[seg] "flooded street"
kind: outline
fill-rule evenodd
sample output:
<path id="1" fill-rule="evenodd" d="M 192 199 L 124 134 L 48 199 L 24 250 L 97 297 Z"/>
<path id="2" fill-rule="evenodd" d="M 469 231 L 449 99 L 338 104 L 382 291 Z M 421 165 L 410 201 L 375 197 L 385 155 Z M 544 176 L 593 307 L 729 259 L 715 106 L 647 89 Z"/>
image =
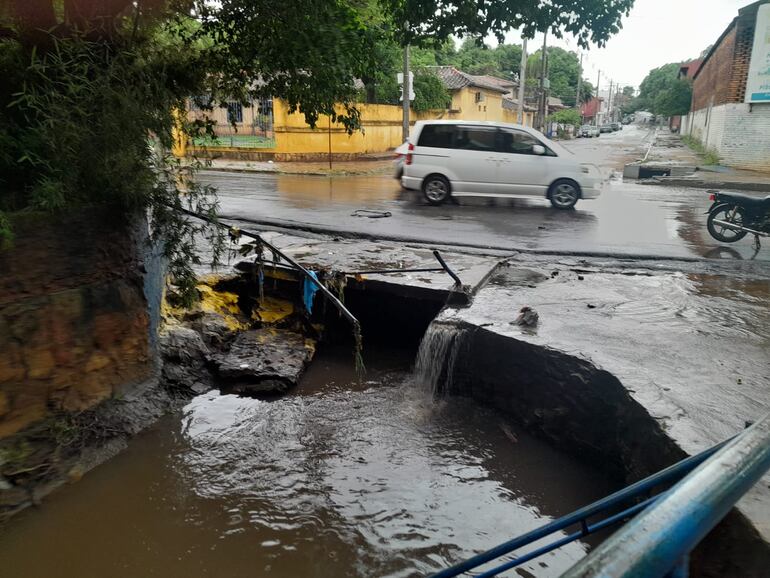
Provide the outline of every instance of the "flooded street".
<path id="1" fill-rule="evenodd" d="M 110 576 L 116 578 L 147 576 L 180 577 L 201 576 L 254 577 L 422 576 L 567 513 L 613 490 L 607 481 L 573 460 L 509 426 L 502 416 L 462 398 L 435 401 L 411 379 L 412 352 L 382 352 L 367 361 L 370 370 L 365 383 L 356 385 L 346 350 L 322 352 L 294 394 L 268 401 L 211 393 L 193 399 L 179 415 L 169 416 L 134 441 L 126 452 L 47 499 L 41 508 L 25 511 L 0 532 L 0 557 L 3 561 L 3 575 L 21 578 Z M 586 545 L 576 543 L 528 564 L 516 576 L 557 576 L 585 553 Z"/>
<path id="2" fill-rule="evenodd" d="M 607 181 L 601 196 L 594 200 L 580 200 L 573 211 L 555 211 L 544 198 L 460 198 L 458 204 L 448 203 L 438 207 L 428 206 L 417 191 L 403 191 L 392 175 L 320 176 L 203 171 L 200 176 L 202 182 L 217 188 L 223 217 L 242 222 L 245 227 L 265 224 L 283 228 L 352 236 L 361 235 L 390 240 L 512 250 L 638 255 L 674 258 L 715 258 L 769 260 L 770 254 L 766 248 L 758 253 L 752 250 L 750 239 L 727 246 L 712 239 L 707 232 L 705 213 L 711 203 L 704 189 L 646 185 L 620 179 L 623 164 L 644 155 L 651 134 L 649 130 L 631 125 L 618 133 L 605 134 L 599 139 L 578 139 L 563 142 L 579 161 L 598 165 Z M 364 218 L 359 211 L 364 209 L 391 214 L 382 218 Z"/>

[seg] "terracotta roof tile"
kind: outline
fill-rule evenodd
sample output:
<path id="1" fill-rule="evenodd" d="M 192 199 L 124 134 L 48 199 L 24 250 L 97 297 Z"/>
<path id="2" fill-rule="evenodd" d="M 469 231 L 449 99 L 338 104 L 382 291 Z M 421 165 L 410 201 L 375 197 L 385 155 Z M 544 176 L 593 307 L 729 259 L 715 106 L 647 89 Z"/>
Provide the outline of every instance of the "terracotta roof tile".
<path id="1" fill-rule="evenodd" d="M 500 83 L 505 83 L 507 81 L 486 75 L 482 76 L 474 76 L 461 71 L 451 66 L 430 66 L 425 68 L 437 75 L 447 89 L 452 90 L 460 89 L 468 86 L 487 89 L 498 92 L 505 93 L 509 91 L 511 85 L 502 86 Z"/>

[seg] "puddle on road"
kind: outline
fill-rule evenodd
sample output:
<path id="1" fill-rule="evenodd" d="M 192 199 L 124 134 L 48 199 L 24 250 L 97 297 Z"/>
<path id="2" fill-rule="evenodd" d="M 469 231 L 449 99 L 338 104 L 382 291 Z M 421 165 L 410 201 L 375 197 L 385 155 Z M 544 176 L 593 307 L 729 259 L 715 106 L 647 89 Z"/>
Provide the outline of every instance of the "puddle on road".
<path id="1" fill-rule="evenodd" d="M 263 576 L 287 577 L 422 576 L 567 513 L 613 490 L 606 481 L 568 457 L 506 425 L 501 416 L 461 398 L 435 402 L 410 380 L 411 354 L 385 352 L 367 361 L 370 370 L 366 383 L 354 384 L 347 350 L 321 352 L 298 390 L 274 402 L 210 393 L 191 400 L 181 415 L 170 416 L 133 441 L 128 451 L 46 500 L 42 508 L 22 513 L 0 533 L 0 553 L 5 575 L 21 578 L 108 576 L 112 578 L 225 576 L 229 578 Z M 576 543 L 522 566 L 537 577 L 557 576 L 585 553 L 586 544 Z"/>

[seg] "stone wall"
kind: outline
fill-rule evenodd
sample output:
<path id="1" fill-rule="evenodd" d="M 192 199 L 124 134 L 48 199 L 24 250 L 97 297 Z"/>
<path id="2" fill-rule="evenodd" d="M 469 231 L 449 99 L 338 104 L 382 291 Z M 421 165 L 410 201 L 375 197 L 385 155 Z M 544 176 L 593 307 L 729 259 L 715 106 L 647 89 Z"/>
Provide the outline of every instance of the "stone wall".
<path id="1" fill-rule="evenodd" d="M 154 325 L 145 290 L 156 290 L 158 283 L 147 283 L 145 271 L 150 270 L 158 277 L 157 259 L 150 259 L 146 241 L 146 223 L 141 219 L 128 222 L 106 212 L 91 210 L 68 216 L 27 215 L 13 220 L 15 238 L 12 246 L 0 251 L 0 428 L 0 439 L 11 435 L 36 422 L 56 413 L 83 411 L 106 399 L 122 395 L 153 374 L 155 357 L 150 336 Z"/>

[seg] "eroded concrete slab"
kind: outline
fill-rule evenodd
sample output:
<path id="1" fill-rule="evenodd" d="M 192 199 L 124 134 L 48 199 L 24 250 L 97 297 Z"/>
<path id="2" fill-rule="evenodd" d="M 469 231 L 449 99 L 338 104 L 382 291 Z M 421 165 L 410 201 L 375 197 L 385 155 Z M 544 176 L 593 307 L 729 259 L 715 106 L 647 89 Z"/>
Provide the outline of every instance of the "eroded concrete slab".
<path id="1" fill-rule="evenodd" d="M 268 231 L 262 237 L 308 269 L 352 273 L 386 269 L 420 269 L 441 268 L 430 248 L 394 242 L 380 242 L 323 237 L 303 237 Z M 478 288 L 501 260 L 501 256 L 494 256 L 441 250 L 441 254 L 450 268 L 458 275 L 463 285 L 471 292 Z M 386 274 L 362 274 L 361 279 L 388 285 L 446 292 L 453 290 L 455 281 L 444 271 L 424 272 L 410 272 L 406 271 Z"/>
<path id="2" fill-rule="evenodd" d="M 582 263 L 562 263 L 557 266 L 518 262 L 499 269 L 467 309 L 446 309 L 440 316 L 442 320 L 471 324 L 513 339 L 559 351 L 587 361 L 616 377 L 633 397 L 660 424 L 667 435 L 685 452 L 692 455 L 741 431 L 746 423 L 770 412 L 770 308 L 770 277 L 760 275 L 720 274 L 675 272 L 641 268 L 598 268 Z M 739 503 L 739 508 L 753 523 L 766 541 L 770 541 L 770 478 L 769 474 Z M 539 324 L 533 329 L 512 324 L 522 306 L 530 306 L 539 313 Z"/>

